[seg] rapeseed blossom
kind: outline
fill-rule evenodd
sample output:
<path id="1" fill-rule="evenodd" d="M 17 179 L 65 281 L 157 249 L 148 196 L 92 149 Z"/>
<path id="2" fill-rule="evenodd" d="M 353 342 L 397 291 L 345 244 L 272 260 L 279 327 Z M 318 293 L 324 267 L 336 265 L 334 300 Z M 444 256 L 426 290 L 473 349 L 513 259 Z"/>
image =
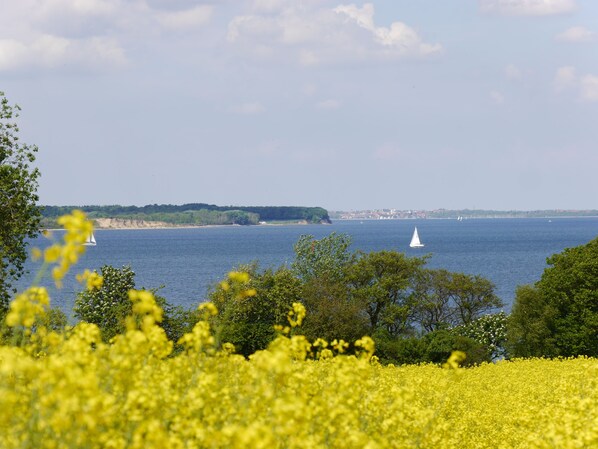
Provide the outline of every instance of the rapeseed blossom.
<path id="1" fill-rule="evenodd" d="M 466 369 L 457 367 L 462 354 L 454 354 L 448 363 L 461 374 L 457 377 L 435 365 L 393 367 L 373 364 L 363 354 L 371 355 L 373 343 L 366 337 L 355 344 L 363 350 L 362 357 L 334 354 L 330 348 L 345 348 L 344 342 L 309 341 L 300 335 L 280 335 L 267 350 L 257 352 L 248 360 L 233 354 L 229 344 L 217 349 L 207 321 L 202 320 L 181 341 L 186 350 L 173 356 L 158 322 L 160 316 L 151 292 L 130 292 L 133 308 L 132 323 L 141 323 L 115 338 L 111 344 L 102 343 L 98 327 L 82 322 L 47 346 L 44 355 L 9 345 L 0 346 L 0 447 L 11 449 L 19 447 L 54 448 L 82 447 L 97 448 L 243 448 L 247 447 L 282 448 L 504 448 L 595 447 L 598 442 L 598 411 L 595 405 L 598 398 L 598 361 L 587 358 L 560 360 L 535 359 L 499 362 Z M 315 349 L 327 355 L 315 360 L 309 356 Z"/>
<path id="2" fill-rule="evenodd" d="M 14 327 L 21 326 L 25 328 L 31 328 L 37 319 L 45 314 L 46 309 L 49 308 L 50 300 L 47 290 L 43 287 L 31 287 L 23 293 L 18 294 L 14 300 L 10 303 L 9 311 L 6 317 L 6 324 L 10 327 Z"/>

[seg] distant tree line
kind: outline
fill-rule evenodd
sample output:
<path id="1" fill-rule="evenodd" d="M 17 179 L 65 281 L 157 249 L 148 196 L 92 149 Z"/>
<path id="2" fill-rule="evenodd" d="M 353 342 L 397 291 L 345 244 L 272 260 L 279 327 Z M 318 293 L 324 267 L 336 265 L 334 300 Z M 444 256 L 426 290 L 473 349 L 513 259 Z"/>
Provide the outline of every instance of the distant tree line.
<path id="1" fill-rule="evenodd" d="M 58 217 L 68 213 L 75 208 L 83 210 L 90 219 L 101 218 L 116 218 L 140 220 L 157 221 L 180 225 L 238 224 L 247 225 L 256 224 L 260 221 L 305 221 L 311 223 L 331 222 L 325 209 L 317 207 L 269 206 L 257 207 L 219 206 L 201 203 L 192 203 L 181 205 L 169 205 L 123 206 L 114 205 L 108 206 L 85 206 L 81 207 L 67 206 L 43 206 L 42 211 L 42 226 L 51 227 Z"/>

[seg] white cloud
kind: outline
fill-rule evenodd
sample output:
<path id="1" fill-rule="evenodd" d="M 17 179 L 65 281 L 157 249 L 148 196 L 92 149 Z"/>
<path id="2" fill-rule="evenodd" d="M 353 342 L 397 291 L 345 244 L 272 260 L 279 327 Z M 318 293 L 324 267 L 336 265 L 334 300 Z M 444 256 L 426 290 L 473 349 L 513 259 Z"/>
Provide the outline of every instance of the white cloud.
<path id="1" fill-rule="evenodd" d="M 27 46 L 17 40 L 11 39 L 2 39 L 0 42 L 0 71 L 9 70 L 17 68 L 26 60 Z"/>
<path id="2" fill-rule="evenodd" d="M 328 110 L 333 110 L 338 109 L 341 105 L 339 101 L 332 99 L 327 99 L 316 103 L 316 107 L 317 109 Z"/>
<path id="3" fill-rule="evenodd" d="M 581 78 L 580 83 L 580 95 L 583 100 L 593 102 L 598 101 L 598 76 L 590 75 L 586 75 Z"/>
<path id="4" fill-rule="evenodd" d="M 116 0 L 44 0 L 42 1 L 38 0 L 32 3 L 37 3 L 37 7 L 34 13 L 40 16 L 52 16 L 56 14 L 73 14 L 85 16 L 96 16 L 112 14 L 118 9 L 120 1 Z"/>
<path id="5" fill-rule="evenodd" d="M 361 8 L 353 5 L 341 5 L 334 9 L 336 13 L 345 15 L 360 27 L 369 31 L 372 35 L 375 41 L 384 46 L 397 48 L 402 53 L 411 52 L 426 55 L 440 51 L 442 47 L 438 44 L 428 44 L 421 42 L 421 39 L 415 30 L 401 22 L 393 22 L 389 28 L 383 27 L 376 27 L 374 23 L 374 8 L 373 4 L 367 3 Z"/>
<path id="6" fill-rule="evenodd" d="M 128 15 L 124 11 L 124 7 L 119 0 L 21 0 L 21 20 L 30 26 L 34 32 L 49 34 L 70 38 L 81 38 L 95 36 L 105 33 L 105 29 L 111 27 L 120 17 Z"/>
<path id="7" fill-rule="evenodd" d="M 576 4 L 575 0 L 479 0 L 481 12 L 505 15 L 521 16 L 542 16 L 568 13 L 576 10 Z"/>
<path id="8" fill-rule="evenodd" d="M 567 66 L 565 67 L 561 67 L 557 70 L 554 81 L 555 89 L 558 92 L 569 91 L 576 92 L 579 99 L 583 101 L 594 102 L 598 101 L 598 76 L 589 74 L 578 76 L 575 68 L 571 66 Z"/>
<path id="9" fill-rule="evenodd" d="M 317 65 L 320 61 L 318 57 L 316 56 L 314 52 L 307 50 L 301 50 L 299 54 L 299 63 L 303 66 L 312 66 Z"/>
<path id="10" fill-rule="evenodd" d="M 133 42 L 149 42 L 148 36 L 156 36 L 163 30 L 187 30 L 196 28 L 209 22 L 212 16 L 213 6 L 186 2 L 176 2 L 177 8 L 171 0 L 167 9 L 154 8 L 145 0 L 20 0 L 2 8 L 0 16 L 0 29 L 2 33 L 0 44 L 0 70 L 33 69 L 54 69 L 80 67 L 93 70 L 120 67 L 127 64 L 126 49 Z M 186 4 L 188 9 L 181 9 Z"/>
<path id="11" fill-rule="evenodd" d="M 254 0 L 252 5 L 252 9 L 258 12 L 263 12 L 270 13 L 278 11 L 282 9 L 284 5 L 284 0 Z"/>
<path id="12" fill-rule="evenodd" d="M 556 36 L 555 39 L 560 42 L 576 43 L 585 42 L 590 42 L 594 39 L 595 33 L 580 26 L 572 27 L 561 33 Z"/>
<path id="13" fill-rule="evenodd" d="M 114 40 L 105 38 L 77 39 L 68 39 L 61 37 L 49 35 L 43 35 L 28 42 L 9 39 L 0 40 L 0 71 L 30 68 L 52 69 L 61 66 L 75 66 L 98 69 L 124 66 L 127 62 L 124 50 Z"/>
<path id="14" fill-rule="evenodd" d="M 230 107 L 230 111 L 237 114 L 246 115 L 252 115 L 259 114 L 265 111 L 265 108 L 258 102 L 251 102 L 249 103 L 244 103 Z"/>
<path id="15" fill-rule="evenodd" d="M 423 57 L 440 52 L 442 48 L 440 44 L 424 42 L 416 30 L 401 22 L 394 22 L 388 27 L 376 26 L 374 19 L 374 5 L 367 3 L 362 7 L 353 5 L 340 5 L 333 9 L 322 7 L 319 1 L 307 1 L 300 4 L 286 2 L 283 6 L 275 1 L 277 8 L 274 14 L 253 14 L 236 16 L 229 22 L 227 39 L 247 55 L 261 58 L 266 54 L 277 56 L 278 60 L 297 63 L 304 66 L 370 60 L 385 60 L 406 57 Z"/>
<path id="16" fill-rule="evenodd" d="M 497 91 L 491 91 L 490 94 L 491 99 L 497 104 L 503 104 L 505 100 L 503 94 Z"/>
<path id="17" fill-rule="evenodd" d="M 186 10 L 170 12 L 160 12 L 157 16 L 159 22 L 164 26 L 171 29 L 176 29 L 191 28 L 203 25 L 208 22 L 211 18 L 213 10 L 213 7 L 206 5 L 202 5 Z"/>
<path id="18" fill-rule="evenodd" d="M 575 86 L 577 82 L 577 76 L 575 67 L 569 66 L 565 66 L 557 69 L 556 74 L 554 78 L 554 85 L 557 92 L 560 92 L 567 89 Z"/>
<path id="19" fill-rule="evenodd" d="M 279 33 L 279 27 L 275 21 L 267 17 L 252 15 L 250 16 L 237 16 L 232 19 L 228 26 L 227 39 L 231 42 L 236 42 L 243 36 L 252 36 L 253 38 L 270 37 Z"/>
<path id="20" fill-rule="evenodd" d="M 522 73 L 520 69 L 516 66 L 512 64 L 508 64 L 505 68 L 504 72 L 507 79 L 512 80 L 516 80 L 521 79 L 522 75 Z"/>

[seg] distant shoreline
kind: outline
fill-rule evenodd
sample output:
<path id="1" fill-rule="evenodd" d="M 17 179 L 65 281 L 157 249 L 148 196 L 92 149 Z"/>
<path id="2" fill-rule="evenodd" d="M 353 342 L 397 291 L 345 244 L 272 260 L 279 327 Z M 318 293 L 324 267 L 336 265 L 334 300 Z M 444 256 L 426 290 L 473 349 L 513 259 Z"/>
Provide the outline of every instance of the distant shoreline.
<path id="1" fill-rule="evenodd" d="M 246 225 L 232 224 L 212 225 L 177 225 L 143 226 L 137 227 L 133 226 L 109 227 L 94 226 L 94 230 L 108 231 L 129 230 L 160 230 L 183 229 L 234 228 L 261 226 L 271 227 L 284 226 L 305 226 L 310 223 L 304 222 L 289 222 L 287 223 L 265 223 Z M 548 220 L 571 219 L 569 218 L 584 219 L 598 218 L 598 215 L 577 215 L 557 216 L 535 217 L 513 216 L 480 216 L 463 218 L 463 221 L 474 220 L 491 220 L 495 219 L 506 220 L 512 220 L 529 219 L 540 220 L 544 219 Z M 390 219 L 370 218 L 335 218 L 336 221 L 400 221 L 423 220 L 438 220 L 459 221 L 455 218 L 447 217 L 416 217 L 412 218 L 394 218 Z M 64 231 L 64 228 L 41 228 L 40 232 Z"/>
<path id="2" fill-rule="evenodd" d="M 310 224 L 305 221 L 290 222 L 286 223 L 282 222 L 270 223 L 261 223 L 253 225 L 227 224 L 213 225 L 215 224 L 199 225 L 171 225 L 167 224 L 153 225 L 127 225 L 115 224 L 106 227 L 94 225 L 94 230 L 108 231 L 127 230 L 158 230 L 181 229 L 192 229 L 215 228 L 230 228 L 260 226 L 304 226 Z M 39 231 L 64 231 L 64 228 L 43 228 Z M 144 224 L 151 223 L 153 222 L 147 222 Z"/>
<path id="3" fill-rule="evenodd" d="M 330 211 L 330 218 L 334 220 L 350 220 L 403 219 L 455 219 L 459 220 L 489 218 L 493 219 L 504 218 L 544 218 L 546 219 L 567 218 L 598 217 L 598 210 L 593 209 L 581 210 L 570 209 L 533 210 L 527 211 L 507 210 L 503 211 L 499 210 L 472 209 L 452 210 L 444 209 L 426 210 L 373 209 L 375 210 Z"/>
<path id="4" fill-rule="evenodd" d="M 594 215 L 588 215 L 544 216 L 485 216 L 463 217 L 463 220 L 495 219 L 557 219 L 580 218 L 598 218 L 598 214 Z M 333 218 L 337 221 L 387 221 L 394 220 L 398 221 L 421 220 L 453 220 L 457 222 L 458 218 L 452 217 L 413 217 L 411 218 Z"/>

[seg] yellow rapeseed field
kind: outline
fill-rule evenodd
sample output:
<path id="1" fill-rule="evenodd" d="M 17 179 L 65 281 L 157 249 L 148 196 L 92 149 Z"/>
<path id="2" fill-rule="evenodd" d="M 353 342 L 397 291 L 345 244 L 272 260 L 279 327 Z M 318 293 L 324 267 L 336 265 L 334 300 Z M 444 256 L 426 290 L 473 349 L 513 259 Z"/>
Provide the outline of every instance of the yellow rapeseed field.
<path id="1" fill-rule="evenodd" d="M 289 314 L 289 325 L 266 351 L 257 352 L 248 360 L 233 354 L 229 344 L 216 351 L 207 316 L 217 312 L 211 303 L 201 307 L 204 317 L 179 343 L 185 350 L 173 356 L 173 345 L 157 324 L 163 315 L 149 291 L 130 291 L 134 314 L 127 320 L 127 331 L 108 344 L 102 343 L 98 327 L 82 322 L 62 335 L 47 330 L 40 323 L 50 301 L 44 288 L 32 288 L 15 298 L 6 320 L 14 335 L 0 347 L 0 448 L 409 448 L 598 448 L 598 362 L 593 359 L 542 360 L 538 359 L 499 362 L 466 369 L 457 367 L 462 354 L 455 353 L 444 366 L 382 366 L 376 362 L 372 340 L 366 337 L 356 343 L 362 351 L 356 356 L 343 354 L 345 342 L 309 342 L 297 333 L 305 310 L 297 303 Z M 79 251 L 74 244 L 71 250 L 53 249 L 59 280 L 77 258 L 68 251 Z M 87 285 L 92 289 L 102 281 L 96 278 Z"/>

